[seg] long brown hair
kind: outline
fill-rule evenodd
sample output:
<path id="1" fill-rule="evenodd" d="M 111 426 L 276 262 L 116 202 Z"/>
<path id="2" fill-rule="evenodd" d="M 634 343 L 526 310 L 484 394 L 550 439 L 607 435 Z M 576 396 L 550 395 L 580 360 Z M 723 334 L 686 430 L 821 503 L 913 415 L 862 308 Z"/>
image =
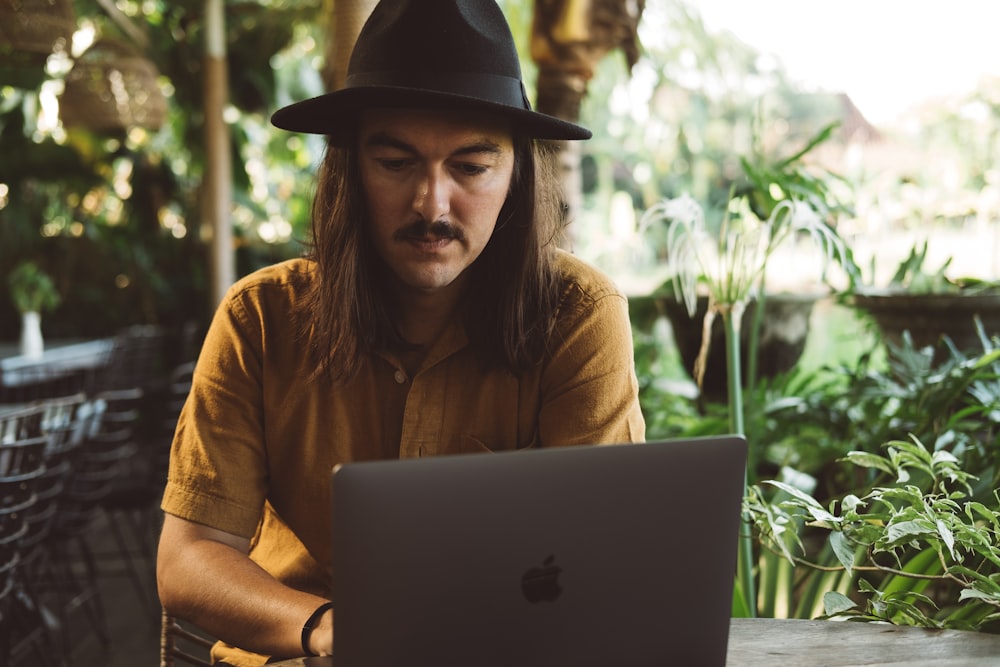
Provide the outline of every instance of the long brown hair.
<path id="1" fill-rule="evenodd" d="M 478 259 L 470 267 L 464 302 L 465 322 L 472 349 L 484 367 L 503 367 L 516 374 L 540 361 L 554 323 L 560 288 L 554 256 L 561 235 L 563 215 L 554 152 L 548 143 L 515 136 L 513 173 L 509 195 L 501 210 L 494 233 Z M 369 239 L 367 207 L 360 181 L 354 141 L 341 146 L 329 145 L 318 175 L 317 191 L 313 202 L 311 253 L 317 274 L 303 302 L 301 328 L 310 333 L 316 374 L 337 381 L 347 381 L 357 372 L 365 357 L 375 350 L 405 344 L 392 320 L 385 282 L 386 269 Z"/>

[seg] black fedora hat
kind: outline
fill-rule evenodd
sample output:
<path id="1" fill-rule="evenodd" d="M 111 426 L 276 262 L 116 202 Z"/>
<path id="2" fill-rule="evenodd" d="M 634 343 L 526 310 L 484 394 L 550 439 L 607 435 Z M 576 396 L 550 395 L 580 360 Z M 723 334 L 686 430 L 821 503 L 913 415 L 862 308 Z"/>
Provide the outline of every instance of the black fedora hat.
<path id="1" fill-rule="evenodd" d="M 284 107 L 273 113 L 271 124 L 290 131 L 329 135 L 333 143 L 344 136 L 361 110 L 373 108 L 434 108 L 479 109 L 497 113 L 511 121 L 517 131 L 534 138 L 567 140 L 588 139 L 592 133 L 581 126 L 531 110 L 525 91 L 516 47 L 506 20 L 495 0 L 382 0 L 375 8 L 360 33 L 351 56 L 344 88 Z"/>

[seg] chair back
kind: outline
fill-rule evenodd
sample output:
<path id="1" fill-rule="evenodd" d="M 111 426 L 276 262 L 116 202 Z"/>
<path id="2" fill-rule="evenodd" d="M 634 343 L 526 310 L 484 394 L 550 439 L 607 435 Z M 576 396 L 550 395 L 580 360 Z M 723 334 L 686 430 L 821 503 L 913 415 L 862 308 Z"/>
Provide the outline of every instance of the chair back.
<path id="1" fill-rule="evenodd" d="M 78 454 L 74 458 L 73 470 L 63 496 L 64 500 L 57 519 L 57 529 L 63 533 L 75 534 L 87 529 L 101 510 L 100 503 L 110 492 L 117 478 L 124 473 L 124 466 L 136 451 L 135 430 L 139 415 L 138 403 L 143 395 L 140 389 L 102 391 L 95 395 L 92 404 L 93 413 L 82 428 L 83 438 Z"/>
<path id="2" fill-rule="evenodd" d="M 87 376 L 93 369 L 85 368 L 65 368 L 46 360 L 36 362 L 19 364 L 16 369 L 8 370 L 9 375 L 0 380 L 0 404 L 24 404 L 46 398 L 65 396 L 84 391 L 89 381 Z"/>
<path id="3" fill-rule="evenodd" d="M 166 330 L 158 325 L 133 325 L 122 330 L 117 335 L 106 367 L 102 377 L 98 379 L 98 390 L 112 390 L 138 387 L 149 388 L 162 376 L 165 350 Z"/>
<path id="4" fill-rule="evenodd" d="M 4 408 L 0 415 L 0 639 L 1 649 L 0 660 L 6 660 L 8 617 L 10 613 L 10 603 L 22 557 L 23 541 L 29 530 L 28 517 L 37 500 L 37 483 L 45 471 L 45 448 L 47 439 L 41 429 L 43 410 L 40 405 L 15 408 Z"/>
<path id="5" fill-rule="evenodd" d="M 0 411 L 0 505 L 8 514 L 14 515 L 24 511 L 34 500 L 37 479 L 45 472 L 45 452 L 48 440 L 41 427 L 44 408 L 38 404 Z"/>
<path id="6" fill-rule="evenodd" d="M 34 406 L 15 410 L 6 410 L 0 414 L 0 598 L 6 598 L 13 585 L 15 573 L 21 559 L 21 544 L 28 531 L 28 513 L 37 501 L 36 482 L 45 472 L 44 455 L 45 439 L 40 429 L 42 411 Z"/>
<path id="7" fill-rule="evenodd" d="M 41 429 L 50 437 L 46 450 L 48 455 L 57 456 L 65 453 L 80 445 L 84 438 L 86 429 L 92 422 L 95 411 L 92 401 L 88 401 L 86 394 L 82 392 L 42 399 L 35 402 L 43 408 Z"/>
<path id="8" fill-rule="evenodd" d="M 183 623 L 163 609 L 161 613 L 161 636 L 160 667 L 173 667 L 178 664 L 194 665 L 200 667 L 211 667 L 210 656 L 210 650 L 215 642 L 205 634 L 187 627 Z"/>
<path id="9" fill-rule="evenodd" d="M 40 426 L 46 441 L 44 453 L 45 470 L 36 483 L 36 503 L 26 514 L 29 529 L 22 543 L 22 553 L 26 567 L 30 568 L 33 561 L 42 556 L 43 544 L 50 532 L 62 502 L 64 493 L 75 467 L 75 460 L 96 412 L 94 404 L 81 393 L 71 395 L 40 400 L 34 404 L 42 410 Z"/>

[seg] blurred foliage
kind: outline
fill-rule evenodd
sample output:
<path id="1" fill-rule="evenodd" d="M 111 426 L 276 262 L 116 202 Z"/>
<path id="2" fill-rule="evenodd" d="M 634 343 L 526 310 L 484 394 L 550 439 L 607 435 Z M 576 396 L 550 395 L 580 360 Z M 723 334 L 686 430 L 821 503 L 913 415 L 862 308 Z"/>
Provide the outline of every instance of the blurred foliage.
<path id="1" fill-rule="evenodd" d="M 813 159 L 802 159 L 822 142 L 840 146 L 841 137 L 834 132 L 840 117 L 840 101 L 836 96 L 805 94 L 789 79 L 781 66 L 730 34 L 710 31 L 693 4 L 675 0 L 648 2 L 640 29 L 643 56 L 626 78 L 623 63 L 611 57 L 601 64 L 582 109 L 582 123 L 600 131 L 584 146 L 589 215 L 581 220 L 580 253 L 612 271 L 634 264 L 634 247 L 621 256 L 621 238 L 608 239 L 608 215 L 622 215 L 608 203 L 620 193 L 627 193 L 636 216 L 657 202 L 688 194 L 704 206 L 708 228 L 717 231 L 733 194 L 757 193 L 754 203 L 762 220 L 768 216 L 766 197 L 773 182 L 784 189 L 770 202 L 791 197 L 808 198 L 821 214 L 838 215 L 849 210 L 844 184 L 830 185 L 836 178 Z M 612 237 L 626 235 L 626 222 L 611 222 Z"/>
<path id="2" fill-rule="evenodd" d="M 959 295 L 995 294 L 1000 292 L 1000 280 L 985 280 L 973 277 L 953 277 L 948 273 L 954 258 L 949 256 L 941 265 L 934 269 L 926 267 L 929 247 L 928 240 L 913 245 L 908 254 L 899 264 L 886 285 L 889 292 L 904 292 L 910 294 L 948 294 Z M 874 275 L 874 266 L 869 272 Z"/>
<path id="3" fill-rule="evenodd" d="M 204 2 L 192 0 L 115 0 L 113 15 L 97 0 L 72 0 L 81 36 L 127 42 L 156 64 L 168 103 L 167 122 L 159 129 L 100 134 L 58 128 L 52 113 L 64 77 L 87 45 L 84 39 L 64 58 L 10 60 L 0 51 L 0 151 L 0 277 L 12 268 L 15 259 L 31 258 L 51 274 L 68 299 L 45 323 L 48 334 L 81 336 L 108 332 L 124 324 L 148 321 L 164 323 L 208 317 L 206 236 L 201 220 L 201 181 L 204 173 L 203 68 Z M 788 80 L 781 66 L 731 35 L 708 30 L 692 4 L 676 0 L 648 1 L 640 28 L 643 55 L 630 74 L 619 53 L 604 58 L 584 100 L 581 122 L 595 130 L 595 139 L 582 145 L 587 204 L 575 224 L 576 251 L 606 267 L 608 257 L 635 266 L 634 257 L 614 237 L 620 224 L 610 207 L 616 194 L 629 198 L 633 212 L 688 191 L 710 211 L 722 212 L 731 191 L 751 184 L 739 157 L 753 155 L 753 164 L 780 167 L 780 160 L 807 146 L 810 138 L 842 114 L 837 96 L 803 92 Z M 234 212 L 238 274 L 301 252 L 306 236 L 314 169 L 323 139 L 271 131 L 268 110 L 322 92 L 325 0 L 229 0 L 225 4 L 231 107 L 225 112 L 232 138 Z M 927 119 L 924 140 L 940 154 L 957 143 L 976 153 L 971 177 L 958 180 L 995 185 L 998 132 L 997 92 L 986 87 L 958 108 L 943 108 Z M 532 16 L 532 0 L 500 0 L 522 54 L 527 54 Z M 17 326 L 7 295 L 0 294 L 0 339 L 16 338 Z M 837 200 L 847 186 L 884 181 L 862 172 L 847 182 L 822 182 Z M 935 188 L 926 174 L 911 171 L 901 187 Z M 527 56 L 521 60 L 530 97 L 536 70 Z M 972 127 L 966 121 L 973 106 L 985 123 Z"/>
<path id="4" fill-rule="evenodd" d="M 911 110 L 897 122 L 873 127 L 851 100 L 838 91 L 818 90 L 792 79 L 775 57 L 757 51 L 728 32 L 711 30 L 700 17 L 696 1 L 653 0 L 647 3 L 640 29 L 642 56 L 627 78 L 621 59 L 607 58 L 601 65 L 584 102 L 580 122 L 597 130 L 594 139 L 583 146 L 586 209 L 576 222 L 579 253 L 641 288 L 648 284 L 632 276 L 650 272 L 641 241 L 634 238 L 635 220 L 653 203 L 688 193 L 710 212 L 709 227 L 718 227 L 732 190 L 766 194 L 782 175 L 783 160 L 797 162 L 796 182 L 785 177 L 785 184 L 804 193 L 781 187 L 785 195 L 806 195 L 815 206 L 819 194 L 838 219 L 838 230 L 847 240 L 913 229 L 931 237 L 934 230 L 968 224 L 988 225 L 997 220 L 996 197 L 1000 176 L 995 157 L 1000 149 L 1000 77 L 984 78 L 970 94 L 932 100 Z M 891 247 L 862 245 L 858 260 L 867 262 L 870 252 L 896 254 Z M 751 169 L 741 168 L 741 156 L 747 159 Z M 766 200 L 757 216 L 766 215 Z"/>
<path id="5" fill-rule="evenodd" d="M 64 303 L 44 321 L 47 337 L 106 336 L 129 324 L 152 323 L 176 328 L 191 320 L 204 325 L 214 308 L 208 297 L 208 250 L 201 221 L 202 179 L 205 169 L 203 62 L 204 2 L 119 1 L 110 15 L 97 0 L 75 0 L 79 43 L 66 55 L 50 57 L 47 65 L 35 59 L 0 66 L 0 155 L 0 274 L 6 274 L 20 259 L 30 259 L 54 278 Z M 233 218 L 239 275 L 300 253 L 307 233 L 311 172 L 322 142 L 271 132 L 267 114 L 284 102 L 322 92 L 319 69 L 320 2 L 227 2 L 225 7 L 230 105 L 225 114 L 231 133 L 234 205 Z M 84 54 L 87 41 L 110 40 L 123 43 L 155 64 L 160 74 L 159 85 L 168 101 L 167 121 L 159 128 L 131 128 L 101 132 L 81 128 L 65 129 L 55 122 L 53 104 L 75 59 Z M 0 339 L 16 339 L 20 325 L 7 294 L 0 294 Z"/>
<path id="6" fill-rule="evenodd" d="M 23 261 L 12 270 L 8 277 L 9 287 L 12 299 L 16 307 L 21 313 L 34 312 L 38 313 L 51 310 L 58 306 L 61 298 L 50 276 L 40 270 L 36 264 L 30 261 Z"/>

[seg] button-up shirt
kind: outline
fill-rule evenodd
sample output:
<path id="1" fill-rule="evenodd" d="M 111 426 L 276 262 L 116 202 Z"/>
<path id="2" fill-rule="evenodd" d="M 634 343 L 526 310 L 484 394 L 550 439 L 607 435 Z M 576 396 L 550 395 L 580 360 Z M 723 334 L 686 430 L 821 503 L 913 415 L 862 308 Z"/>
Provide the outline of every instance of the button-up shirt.
<path id="1" fill-rule="evenodd" d="M 397 356 L 387 350 L 370 356 L 355 377 L 340 386 L 311 378 L 309 344 L 296 329 L 294 315 L 313 273 L 311 261 L 297 258 L 259 271 L 234 284 L 220 305 L 204 342 L 188 400 L 180 416 L 172 448 L 170 470 L 162 507 L 167 513 L 251 539 L 251 558 L 287 585 L 329 598 L 331 578 L 331 514 L 330 473 L 336 464 L 363 460 L 501 451 L 533 447 L 642 441 L 644 437 L 626 299 L 607 277 L 570 254 L 560 251 L 558 262 L 563 284 L 555 330 L 541 364 L 517 376 L 501 368 L 484 370 L 471 351 L 460 317 L 455 319 L 429 348 L 417 372 L 411 376 Z M 215 655 L 235 665 L 262 665 L 265 658 L 222 646 Z"/>

